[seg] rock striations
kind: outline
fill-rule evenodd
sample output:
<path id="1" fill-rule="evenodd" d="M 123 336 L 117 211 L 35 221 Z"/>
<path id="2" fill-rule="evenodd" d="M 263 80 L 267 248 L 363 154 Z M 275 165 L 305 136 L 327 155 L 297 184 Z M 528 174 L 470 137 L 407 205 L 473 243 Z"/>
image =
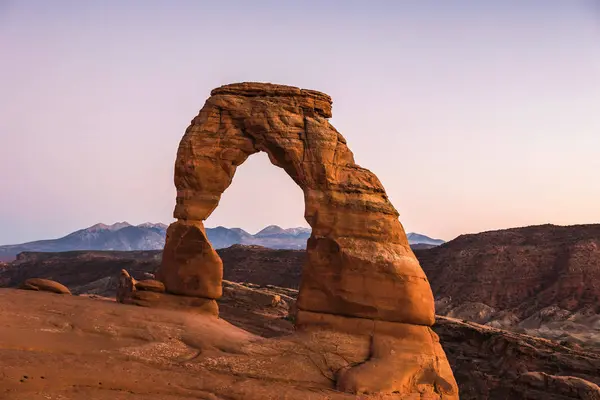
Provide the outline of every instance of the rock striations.
<path id="1" fill-rule="evenodd" d="M 509 310 L 520 318 L 526 318 L 543 308 L 556 306 L 569 311 L 589 310 L 600 313 L 600 224 L 566 226 L 543 225 L 486 232 L 461 236 L 439 247 L 417 252 L 420 261 L 432 283 L 437 298 L 450 298 L 455 306 L 468 302 L 481 303 L 499 310 Z"/>
<path id="2" fill-rule="evenodd" d="M 304 332 L 336 331 L 365 341 L 369 350 L 361 362 L 340 367 L 335 378 L 338 390 L 359 393 L 393 393 L 435 399 L 458 399 L 458 388 L 437 336 L 430 328 L 434 322 L 434 300 L 428 280 L 411 250 L 397 212 L 388 199 L 382 184 L 372 172 L 357 165 L 345 139 L 328 121 L 331 116 L 331 98 L 323 93 L 286 86 L 260 83 L 239 83 L 216 88 L 187 129 L 180 143 L 175 166 L 176 204 L 174 217 L 178 220 L 169 226 L 161 265 L 157 272 L 157 279 L 163 282 L 168 294 L 216 300 L 222 295 L 223 264 L 208 239 L 203 223 L 217 207 L 221 196 L 231 183 L 236 169 L 252 154 L 265 151 L 274 165 L 282 168 L 303 189 L 305 201 L 305 218 L 313 230 L 307 244 L 307 259 L 303 271 L 297 308 L 297 330 Z"/>

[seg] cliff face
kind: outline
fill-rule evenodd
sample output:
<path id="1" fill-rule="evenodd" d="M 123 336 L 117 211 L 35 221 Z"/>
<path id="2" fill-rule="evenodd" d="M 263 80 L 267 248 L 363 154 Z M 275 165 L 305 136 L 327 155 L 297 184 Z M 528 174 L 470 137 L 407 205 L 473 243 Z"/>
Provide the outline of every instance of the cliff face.
<path id="1" fill-rule="evenodd" d="M 468 302 L 481 303 L 499 310 L 511 310 L 520 318 L 524 318 L 543 308 L 554 306 L 570 311 L 576 311 L 589 308 L 596 312 L 600 311 L 600 224 L 594 225 L 560 226 L 546 225 L 512 229 L 462 236 L 441 246 L 427 250 L 416 250 L 417 255 L 431 282 L 436 298 L 450 297 L 453 304 L 458 305 Z"/>
<path id="2" fill-rule="evenodd" d="M 441 246 L 427 250 L 414 250 L 430 280 L 436 300 L 436 313 L 493 326 L 583 345 L 600 346 L 600 224 L 592 225 L 561 226 L 545 225 L 511 229 L 461 236 Z"/>
<path id="3" fill-rule="evenodd" d="M 424 251 L 420 250 L 416 252 L 432 284 L 436 299 L 448 298 L 454 306 L 466 303 L 482 303 L 497 310 L 509 310 L 522 319 L 546 307 L 556 307 L 572 312 L 586 309 L 595 312 L 600 311 L 600 225 L 559 226 L 547 225 L 526 227 L 461 236 L 441 246 Z"/>

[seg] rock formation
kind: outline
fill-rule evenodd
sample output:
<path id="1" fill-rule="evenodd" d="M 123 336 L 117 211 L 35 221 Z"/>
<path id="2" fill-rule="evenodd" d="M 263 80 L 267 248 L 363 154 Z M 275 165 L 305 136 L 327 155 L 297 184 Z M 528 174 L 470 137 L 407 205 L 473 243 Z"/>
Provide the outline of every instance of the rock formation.
<path id="1" fill-rule="evenodd" d="M 133 293 L 136 289 L 135 287 L 136 281 L 125 269 L 122 269 L 119 278 L 116 297 L 117 302 L 125 303 L 132 297 Z"/>
<path id="2" fill-rule="evenodd" d="M 286 312 L 282 307 L 260 306 L 250 295 L 228 297 L 227 289 L 219 302 L 222 319 L 161 310 L 118 306 L 116 302 L 0 288 L 0 399 L 62 398 L 85 399 L 127 398 L 132 400 L 237 399 L 335 400 L 378 399 L 394 400 L 427 399 L 431 397 L 393 395 L 377 396 L 354 396 L 330 390 L 333 374 L 344 360 L 350 365 L 361 360 L 369 350 L 360 340 L 351 341 L 339 333 L 333 337 L 339 341 L 327 342 L 322 336 L 311 342 L 309 336 L 295 333 L 291 322 L 281 318 Z M 600 353 L 562 346 L 555 342 L 439 316 L 433 328 L 440 337 L 459 385 L 461 400 L 496 400 L 519 399 L 544 400 L 589 400 L 598 398 L 600 379 Z M 297 291 L 272 287 L 260 287 L 261 291 L 279 294 L 285 301 Z M 237 287 L 224 281 L 224 289 Z M 240 337 L 249 339 L 239 344 Z"/>
<path id="3" fill-rule="evenodd" d="M 459 398 L 456 383 L 437 337 L 430 327 L 434 322 L 434 301 L 429 282 L 410 248 L 397 212 L 388 199 L 381 183 L 374 174 L 356 164 L 344 137 L 327 121 L 331 116 L 331 97 L 319 92 L 274 84 L 242 83 L 216 88 L 187 129 L 179 147 L 175 166 L 176 204 L 174 217 L 178 220 L 169 226 L 161 265 L 156 275 L 170 294 L 214 300 L 222 295 L 222 261 L 208 240 L 203 223 L 217 207 L 220 197 L 231 183 L 236 169 L 252 154 L 265 151 L 274 165 L 282 168 L 304 190 L 305 218 L 313 230 L 307 244 L 307 259 L 303 271 L 297 307 L 297 328 L 306 332 L 336 331 L 359 336 L 368 342 L 370 359 L 361 361 L 360 365 L 341 368 L 336 374 L 337 388 L 348 392 L 422 394 L 434 398 Z"/>
<path id="4" fill-rule="evenodd" d="M 493 326 L 581 344 L 587 343 L 600 347 L 600 255 L 600 224 L 557 226 L 549 224 L 463 235 L 441 246 L 427 250 L 415 250 L 416 254 L 431 283 L 436 300 L 436 313 Z"/>
<path id="5" fill-rule="evenodd" d="M 116 299 L 120 303 L 138 305 L 138 306 L 159 308 L 212 315 L 218 315 L 218 307 L 215 300 L 200 297 L 176 296 L 164 293 L 165 289 L 162 282 L 154 280 L 146 280 L 138 281 L 133 278 L 127 271 L 123 269 L 119 276 Z"/>
<path id="6" fill-rule="evenodd" d="M 600 288 L 597 284 L 600 279 L 600 224 L 567 226 L 542 225 L 462 235 L 440 247 L 416 252 L 422 266 L 431 282 L 436 298 L 449 297 L 456 307 L 466 302 L 481 303 L 499 310 L 511 310 L 521 318 L 525 318 L 545 307 L 555 306 L 571 311 L 575 311 L 592 306 L 600 313 Z"/>
<path id="7" fill-rule="evenodd" d="M 71 295 L 70 290 L 65 286 L 58 282 L 49 279 L 37 278 L 30 278 L 25 281 L 21 284 L 20 288 L 26 290 L 43 291 L 50 292 L 58 294 L 62 294 Z"/>
<path id="8" fill-rule="evenodd" d="M 165 288 L 163 283 L 159 281 L 152 279 L 144 279 L 146 280 L 137 281 L 135 285 L 136 289 L 136 290 L 154 292 L 159 293 L 163 293 L 165 292 Z"/>

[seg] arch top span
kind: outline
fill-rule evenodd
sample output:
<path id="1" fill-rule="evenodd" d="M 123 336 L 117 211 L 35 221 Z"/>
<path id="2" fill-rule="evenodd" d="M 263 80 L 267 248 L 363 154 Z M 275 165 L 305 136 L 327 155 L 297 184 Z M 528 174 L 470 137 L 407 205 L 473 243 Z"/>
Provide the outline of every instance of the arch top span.
<path id="1" fill-rule="evenodd" d="M 282 168 L 303 189 L 305 204 L 305 218 L 313 230 L 307 245 L 307 260 L 303 270 L 298 307 L 305 321 L 320 313 L 324 314 L 430 326 L 434 321 L 434 302 L 429 283 L 410 247 L 396 210 L 390 202 L 380 181 L 372 172 L 357 165 L 344 137 L 330 124 L 332 101 L 328 95 L 316 91 L 275 84 L 246 82 L 227 85 L 214 89 L 203 107 L 187 129 L 180 143 L 175 164 L 175 181 L 177 196 L 174 217 L 178 220 L 169 226 L 162 264 L 157 274 L 170 293 L 216 299 L 221 296 L 222 262 L 206 237 L 203 223 L 217 206 L 221 195 L 230 184 L 237 168 L 253 153 L 265 151 L 274 165 Z"/>
<path id="2" fill-rule="evenodd" d="M 284 97 L 293 98 L 300 101 L 301 106 L 315 110 L 325 118 L 331 118 L 332 114 L 332 100 L 330 96 L 324 93 L 315 90 L 301 89 L 297 87 L 270 83 L 248 82 L 244 82 L 225 85 L 211 90 L 211 96 L 222 95 L 229 95 L 249 97 L 263 97 L 267 98 Z"/>

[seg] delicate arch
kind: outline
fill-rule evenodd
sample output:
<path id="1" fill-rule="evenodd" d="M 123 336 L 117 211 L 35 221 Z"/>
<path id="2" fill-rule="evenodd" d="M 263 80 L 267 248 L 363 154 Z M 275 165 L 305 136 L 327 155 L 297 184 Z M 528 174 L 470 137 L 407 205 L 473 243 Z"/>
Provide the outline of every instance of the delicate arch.
<path id="1" fill-rule="evenodd" d="M 215 299 L 221 297 L 222 262 L 206 237 L 203 223 L 218 205 L 220 197 L 230 184 L 237 168 L 253 153 L 265 151 L 274 165 L 281 167 L 303 189 L 305 202 L 305 218 L 313 230 L 307 245 L 307 262 L 304 266 L 298 302 L 299 316 L 315 313 L 364 318 L 430 326 L 434 321 L 434 304 L 429 282 L 410 248 L 397 212 L 387 198 L 384 188 L 374 174 L 356 164 L 344 138 L 328 121 L 331 116 L 331 97 L 319 92 L 280 85 L 253 83 L 241 83 L 216 88 L 187 129 L 179 147 L 175 167 L 175 184 L 177 188 L 177 199 L 174 216 L 178 220 L 169 226 L 162 263 L 157 274 L 169 293 Z"/>

